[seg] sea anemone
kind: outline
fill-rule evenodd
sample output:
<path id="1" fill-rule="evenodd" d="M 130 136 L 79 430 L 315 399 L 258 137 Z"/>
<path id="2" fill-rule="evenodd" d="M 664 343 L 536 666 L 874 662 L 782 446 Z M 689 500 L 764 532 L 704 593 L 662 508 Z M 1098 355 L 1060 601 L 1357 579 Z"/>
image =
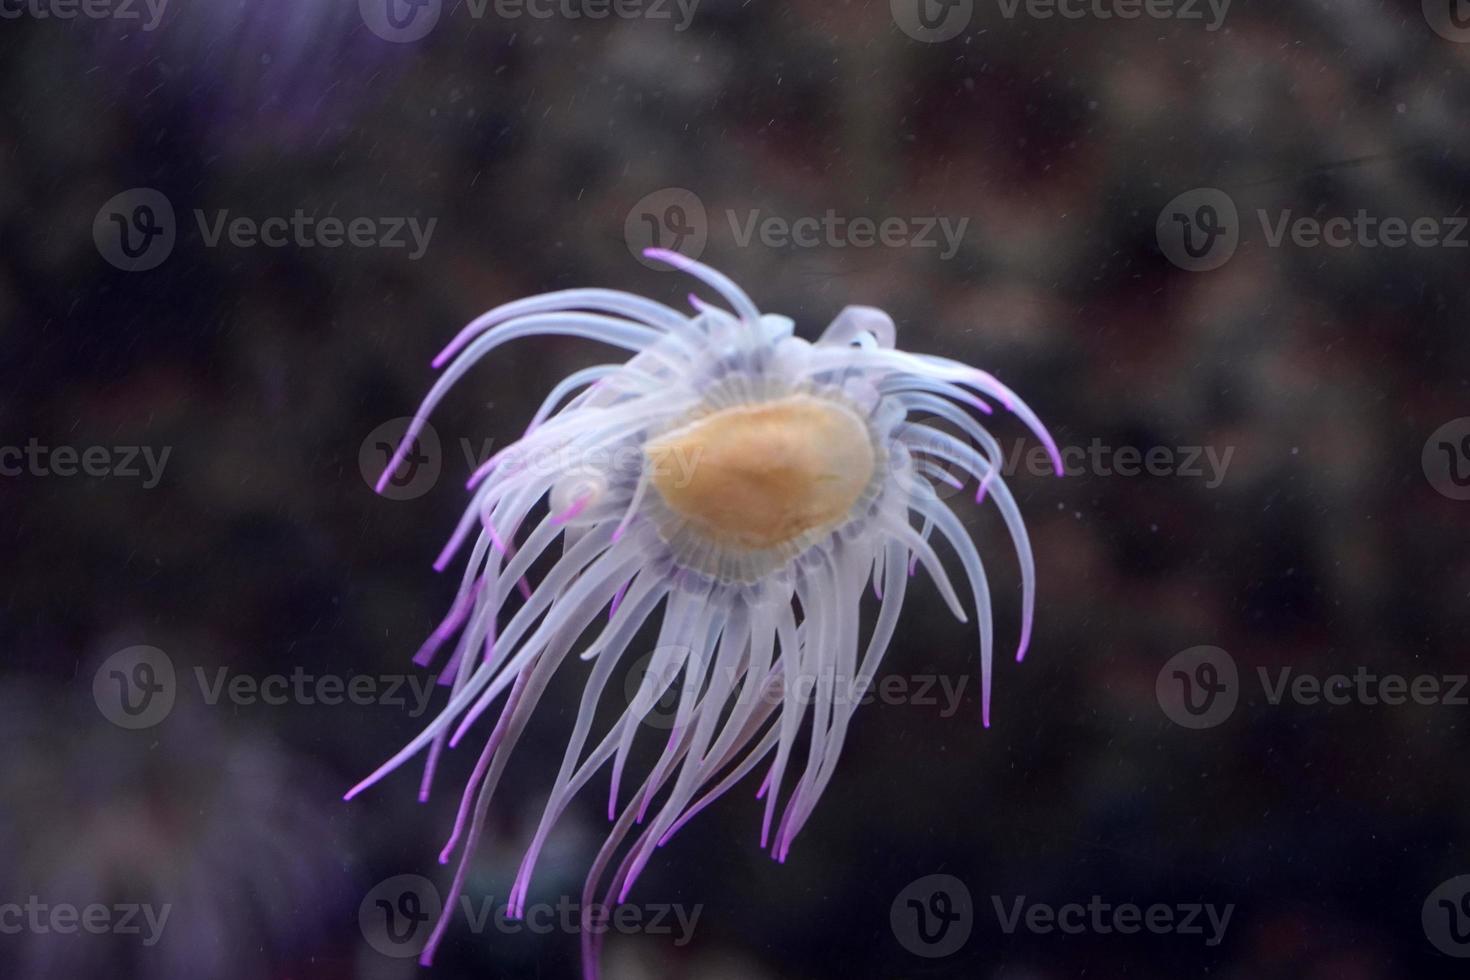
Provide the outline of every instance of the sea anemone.
<path id="1" fill-rule="evenodd" d="M 763 765 L 761 844 L 782 862 L 832 778 L 855 707 L 891 641 L 910 577 L 921 563 L 956 617 L 965 622 L 965 608 L 929 539 L 942 537 L 965 570 L 977 615 L 983 724 L 989 725 L 993 621 L 983 562 L 964 525 L 943 499 L 963 474 L 978 481 L 977 500 L 993 500 L 1014 541 L 1022 580 L 1021 660 L 1032 628 L 1036 571 L 1019 508 L 1000 476 L 1001 448 L 970 412 L 992 413 L 988 398 L 1018 416 L 1043 442 L 1060 476 L 1058 447 L 1030 408 L 990 374 L 952 360 L 896 350 L 894 321 L 876 308 L 845 308 L 814 344 L 793 336 L 792 320 L 762 313 L 730 278 L 676 253 L 651 248 L 645 255 L 691 274 L 724 298 L 728 311 L 691 296 L 693 316 L 619 290 L 574 289 L 508 302 L 470 323 L 433 362 L 449 368 L 430 391 L 379 483 L 380 491 L 445 393 L 481 358 L 507 341 L 538 334 L 572 335 L 633 351 L 631 360 L 578 370 L 555 386 L 521 438 L 491 457 L 470 477 L 471 503 L 435 565 L 439 570 L 477 532 L 456 602 L 414 660 L 425 667 L 456 632 L 459 639 L 445 669 L 453 690 L 445 709 L 403 749 L 346 795 L 349 799 L 424 750 L 429 754 L 419 794 L 425 799 L 442 748 L 455 745 L 498 698 L 506 699 L 463 796 L 441 863 L 461 853 L 446 910 L 458 901 L 497 783 L 548 683 L 602 611 L 608 618 L 579 656 L 591 666 L 560 770 L 509 895 L 509 915 L 522 914 L 533 869 L 553 827 L 576 793 L 611 761 L 610 833 L 588 874 L 582 897 L 583 921 L 625 898 L 655 849 L 758 765 Z M 635 696 L 590 752 L 585 752 L 599 702 L 635 635 L 663 607 L 658 642 Z M 640 722 L 671 691 L 678 702 L 666 748 L 621 808 L 618 789 Z M 880 601 L 875 621 L 864 638 L 858 610 L 868 579 Z M 600 938 L 583 928 L 583 972 L 596 977 Z M 560 539 L 561 556 L 534 588 L 526 573 Z M 805 765 L 792 790 L 782 793 L 805 725 Z M 642 826 L 600 896 L 602 879 L 635 824 Z M 429 964 L 451 918 L 445 911 L 421 955 Z M 960 438 L 915 417 L 948 423 Z"/>

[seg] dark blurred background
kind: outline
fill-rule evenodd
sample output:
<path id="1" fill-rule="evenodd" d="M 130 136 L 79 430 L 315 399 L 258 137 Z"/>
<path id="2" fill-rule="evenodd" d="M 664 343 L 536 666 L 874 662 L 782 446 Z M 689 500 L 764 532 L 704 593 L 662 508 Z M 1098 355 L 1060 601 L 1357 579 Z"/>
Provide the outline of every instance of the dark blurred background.
<path id="1" fill-rule="evenodd" d="M 891 311 L 903 346 L 977 363 L 1021 391 L 1069 451 L 1066 479 L 1045 476 L 1015 419 L 993 420 L 1038 555 L 1039 620 L 1027 663 L 1000 662 L 992 729 L 980 729 L 973 628 L 952 621 L 931 585 L 915 589 L 884 669 L 888 692 L 858 712 L 836 779 L 783 867 L 760 853 L 753 779 L 660 850 L 634 895 L 644 923 L 609 942 L 608 978 L 1392 977 L 1463 976 L 1470 943 L 1465 653 L 1470 587 L 1470 388 L 1467 367 L 1470 6 L 1459 0 L 815 2 L 426 0 L 0 0 L 0 536 L 12 558 L 0 589 L 0 977 L 156 978 L 575 977 L 578 936 L 456 923 L 432 971 L 420 969 L 374 917 L 384 891 L 446 888 L 436 857 L 483 732 L 450 756 L 426 805 L 412 766 L 348 805 L 340 795 L 422 727 L 446 698 L 408 659 L 447 607 L 459 576 L 428 567 L 459 516 L 472 463 L 516 436 L 554 381 L 607 351 L 566 339 L 524 341 L 496 352 L 439 411 L 417 475 L 382 498 L 368 484 L 434 376 L 428 361 L 472 316 L 510 298 L 579 285 L 625 288 L 681 306 L 691 281 L 637 261 L 645 244 L 675 246 L 724 270 L 810 338 L 850 302 Z M 468 895 L 500 906 L 551 783 L 586 666 L 566 667 L 511 766 Z M 605 828 L 605 775 L 574 805 L 540 867 L 532 902 L 574 901 Z M 1019 630 L 1019 572 L 999 520 L 957 496 L 990 562 L 1001 649 Z"/>

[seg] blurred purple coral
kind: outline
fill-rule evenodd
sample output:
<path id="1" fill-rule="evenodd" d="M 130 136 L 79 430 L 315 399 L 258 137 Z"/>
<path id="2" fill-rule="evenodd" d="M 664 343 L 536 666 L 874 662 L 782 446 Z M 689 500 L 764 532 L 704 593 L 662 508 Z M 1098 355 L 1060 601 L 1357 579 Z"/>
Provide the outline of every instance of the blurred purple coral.
<path id="1" fill-rule="evenodd" d="M 68 711 L 58 696 L 12 688 L 0 700 L 0 732 L 9 747 L 0 769 L 0 849 L 0 948 L 8 977 L 25 980 L 72 980 L 81 976 L 146 977 L 155 980 L 258 978 L 336 910 L 351 904 L 347 888 L 334 885 L 337 843 L 332 825 L 300 787 L 319 784 L 312 771 L 270 738 L 233 731 L 199 708 L 177 707 L 167 721 L 153 729 L 131 733 L 113 727 L 95 712 Z M 131 913 L 110 912 L 108 927 L 97 934 L 83 925 L 88 907 L 134 907 Z M 59 906 L 80 914 L 68 929 L 51 916 Z"/>
<path id="2" fill-rule="evenodd" d="M 213 147 L 228 152 L 309 146 L 337 131 L 347 131 L 358 108 L 375 87 L 386 84 L 381 73 L 388 61 L 405 54 L 401 47 L 385 42 L 367 30 L 355 4 L 329 0 L 204 0 L 188 4 L 165 4 L 155 22 L 150 13 L 140 20 L 104 23 L 99 41 L 104 59 L 128 74 L 130 98 L 185 105 Z"/>

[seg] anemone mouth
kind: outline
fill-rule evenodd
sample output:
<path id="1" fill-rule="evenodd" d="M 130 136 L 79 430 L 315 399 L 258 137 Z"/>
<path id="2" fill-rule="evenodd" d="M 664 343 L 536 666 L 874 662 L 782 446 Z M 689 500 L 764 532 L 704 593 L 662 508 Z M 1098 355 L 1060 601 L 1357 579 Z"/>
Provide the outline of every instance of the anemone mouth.
<path id="1" fill-rule="evenodd" d="M 676 563 L 724 582 L 750 584 L 760 580 L 833 534 L 863 519 L 881 493 L 887 452 L 868 415 L 840 390 L 804 388 L 726 404 L 723 398 L 702 405 L 644 444 L 644 476 L 653 491 L 648 497 L 654 525 Z"/>

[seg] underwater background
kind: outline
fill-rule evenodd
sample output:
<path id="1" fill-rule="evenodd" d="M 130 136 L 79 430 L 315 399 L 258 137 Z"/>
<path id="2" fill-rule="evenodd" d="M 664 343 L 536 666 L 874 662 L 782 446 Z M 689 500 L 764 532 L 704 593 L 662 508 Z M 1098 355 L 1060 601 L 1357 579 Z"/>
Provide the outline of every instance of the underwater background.
<path id="1" fill-rule="evenodd" d="M 350 805 L 341 795 L 426 724 L 447 697 L 410 658 L 451 602 L 459 575 L 429 568 L 460 515 L 470 471 L 517 436 L 557 380 L 606 356 L 592 344 L 548 338 L 502 347 L 438 411 L 411 467 L 380 497 L 371 486 L 429 383 L 431 357 L 479 312 L 519 296 L 586 285 L 625 289 L 682 307 L 690 282 L 639 257 L 652 244 L 712 263 L 811 339 L 849 303 L 887 309 L 905 347 L 978 364 L 1022 393 L 1065 449 L 1062 480 L 1015 419 L 990 420 L 1037 553 L 1038 623 L 1026 663 L 998 662 L 992 728 L 981 730 L 975 642 L 931 587 L 916 588 L 824 801 L 783 865 L 760 852 L 754 778 L 703 813 L 653 859 L 607 946 L 607 978 L 1403 978 L 1464 976 L 1470 952 L 1470 546 L 1470 5 L 1460 0 L 789 0 L 0 0 L 0 539 L 8 554 L 0 601 L 0 978 L 546 978 L 578 975 L 575 902 L 606 825 L 603 775 L 570 808 L 531 891 L 537 922 L 498 917 L 563 748 L 585 664 L 564 667 L 509 770 L 458 921 L 430 970 L 414 963 L 448 876 L 436 859 L 483 732 L 446 756 L 436 792 L 421 805 L 416 772 L 401 772 Z M 1000 519 L 961 496 L 953 501 L 988 560 L 1002 650 L 1019 629 L 1019 574 Z"/>

